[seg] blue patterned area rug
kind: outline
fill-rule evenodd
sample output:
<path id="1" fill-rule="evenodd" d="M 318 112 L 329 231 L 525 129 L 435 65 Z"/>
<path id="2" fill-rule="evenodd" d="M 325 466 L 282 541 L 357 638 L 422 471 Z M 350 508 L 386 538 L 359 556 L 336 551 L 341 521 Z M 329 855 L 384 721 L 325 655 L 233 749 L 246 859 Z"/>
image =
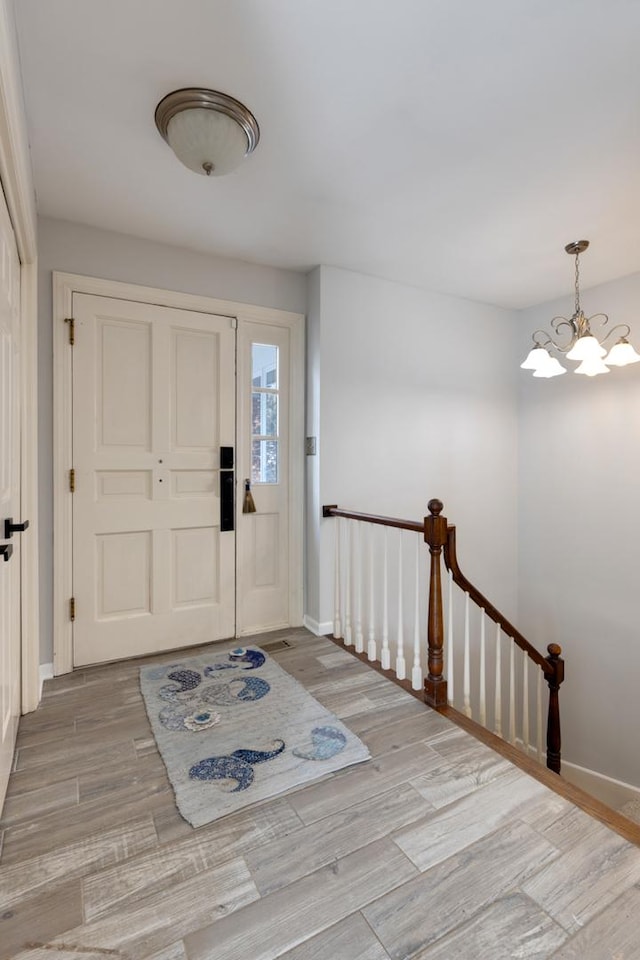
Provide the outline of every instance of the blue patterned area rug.
<path id="1" fill-rule="evenodd" d="M 269 798 L 347 766 L 367 760 L 371 756 L 363 743 L 260 648 L 252 646 L 140 668 L 141 687 L 152 729 L 175 793 L 177 806 L 182 816 L 196 828 L 252 803 Z"/>

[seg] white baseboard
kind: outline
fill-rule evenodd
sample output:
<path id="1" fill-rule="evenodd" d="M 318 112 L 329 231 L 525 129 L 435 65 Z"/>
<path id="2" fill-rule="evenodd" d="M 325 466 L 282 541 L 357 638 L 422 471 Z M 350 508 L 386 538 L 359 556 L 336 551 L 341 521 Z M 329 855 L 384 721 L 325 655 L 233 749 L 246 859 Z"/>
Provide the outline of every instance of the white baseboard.
<path id="1" fill-rule="evenodd" d="M 618 810 L 629 800 L 640 799 L 640 788 L 630 784 L 569 762 L 562 759 L 561 774 L 564 779 L 589 793 L 613 809 Z"/>
<path id="2" fill-rule="evenodd" d="M 54 677 L 53 667 L 53 663 L 47 663 L 43 664 L 40 664 L 39 671 L 39 701 L 42 697 L 42 690 L 44 681 Z"/>
<path id="3" fill-rule="evenodd" d="M 326 622 L 320 623 L 312 618 L 305 614 L 303 618 L 303 625 L 312 633 L 317 636 L 325 636 L 333 632 L 333 622 Z"/>

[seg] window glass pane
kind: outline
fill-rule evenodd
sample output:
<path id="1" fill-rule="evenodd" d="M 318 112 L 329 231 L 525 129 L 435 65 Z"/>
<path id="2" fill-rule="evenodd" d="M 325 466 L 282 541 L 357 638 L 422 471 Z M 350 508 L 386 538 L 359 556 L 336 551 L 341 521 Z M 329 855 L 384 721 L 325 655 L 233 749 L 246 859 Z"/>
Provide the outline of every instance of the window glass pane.
<path id="1" fill-rule="evenodd" d="M 254 393 L 252 395 L 252 434 L 266 436 L 278 436 L 278 395 L 267 393 Z"/>
<path id="2" fill-rule="evenodd" d="M 252 383 L 254 387 L 268 387 L 274 389 L 278 389 L 278 356 L 279 350 L 278 346 L 255 343 L 252 346 Z"/>
<path id="3" fill-rule="evenodd" d="M 252 482 L 257 483 L 278 483 L 278 440 L 254 440 L 252 443 L 252 463 L 251 468 Z"/>

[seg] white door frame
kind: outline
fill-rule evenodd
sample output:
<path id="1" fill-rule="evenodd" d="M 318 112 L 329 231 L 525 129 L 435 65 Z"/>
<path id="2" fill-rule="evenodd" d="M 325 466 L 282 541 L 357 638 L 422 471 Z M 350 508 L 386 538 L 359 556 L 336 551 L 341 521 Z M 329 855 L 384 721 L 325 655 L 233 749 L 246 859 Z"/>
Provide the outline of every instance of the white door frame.
<path id="1" fill-rule="evenodd" d="M 38 429 L 37 404 L 37 221 L 17 47 L 12 0 L 0 0 L 0 175 L 15 235 L 21 267 L 20 348 L 22 358 L 21 435 L 21 493 L 22 517 L 30 520 L 31 532 L 22 538 L 21 553 L 21 657 L 22 663 L 21 712 L 25 713 L 35 709 L 39 701 L 39 584 L 38 561 Z"/>
<path id="2" fill-rule="evenodd" d="M 72 349 L 69 344 L 69 328 L 65 320 L 72 316 L 72 298 L 74 293 L 83 293 L 207 313 L 237 317 L 239 333 L 247 322 L 268 324 L 289 328 L 291 337 L 291 391 L 290 414 L 292 453 L 290 460 L 290 573 L 290 621 L 292 625 L 302 625 L 303 553 L 304 404 L 304 315 L 268 308 L 114 281 L 57 272 L 53 273 L 53 347 L 54 377 L 53 422 L 54 551 L 53 558 L 54 575 L 53 616 L 54 674 L 59 675 L 73 670 L 73 632 L 69 614 L 69 601 L 72 595 L 72 495 L 69 490 L 69 471 L 72 467 Z"/>

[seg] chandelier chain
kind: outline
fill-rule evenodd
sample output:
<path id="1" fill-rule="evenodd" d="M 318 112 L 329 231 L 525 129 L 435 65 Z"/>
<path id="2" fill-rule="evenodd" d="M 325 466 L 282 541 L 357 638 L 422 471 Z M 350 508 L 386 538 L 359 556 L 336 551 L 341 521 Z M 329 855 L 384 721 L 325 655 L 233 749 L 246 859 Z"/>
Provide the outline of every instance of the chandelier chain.
<path id="1" fill-rule="evenodd" d="M 575 313 L 578 314 L 580 313 L 580 306 L 579 283 L 579 255 L 580 254 L 576 253 L 575 260 Z"/>

